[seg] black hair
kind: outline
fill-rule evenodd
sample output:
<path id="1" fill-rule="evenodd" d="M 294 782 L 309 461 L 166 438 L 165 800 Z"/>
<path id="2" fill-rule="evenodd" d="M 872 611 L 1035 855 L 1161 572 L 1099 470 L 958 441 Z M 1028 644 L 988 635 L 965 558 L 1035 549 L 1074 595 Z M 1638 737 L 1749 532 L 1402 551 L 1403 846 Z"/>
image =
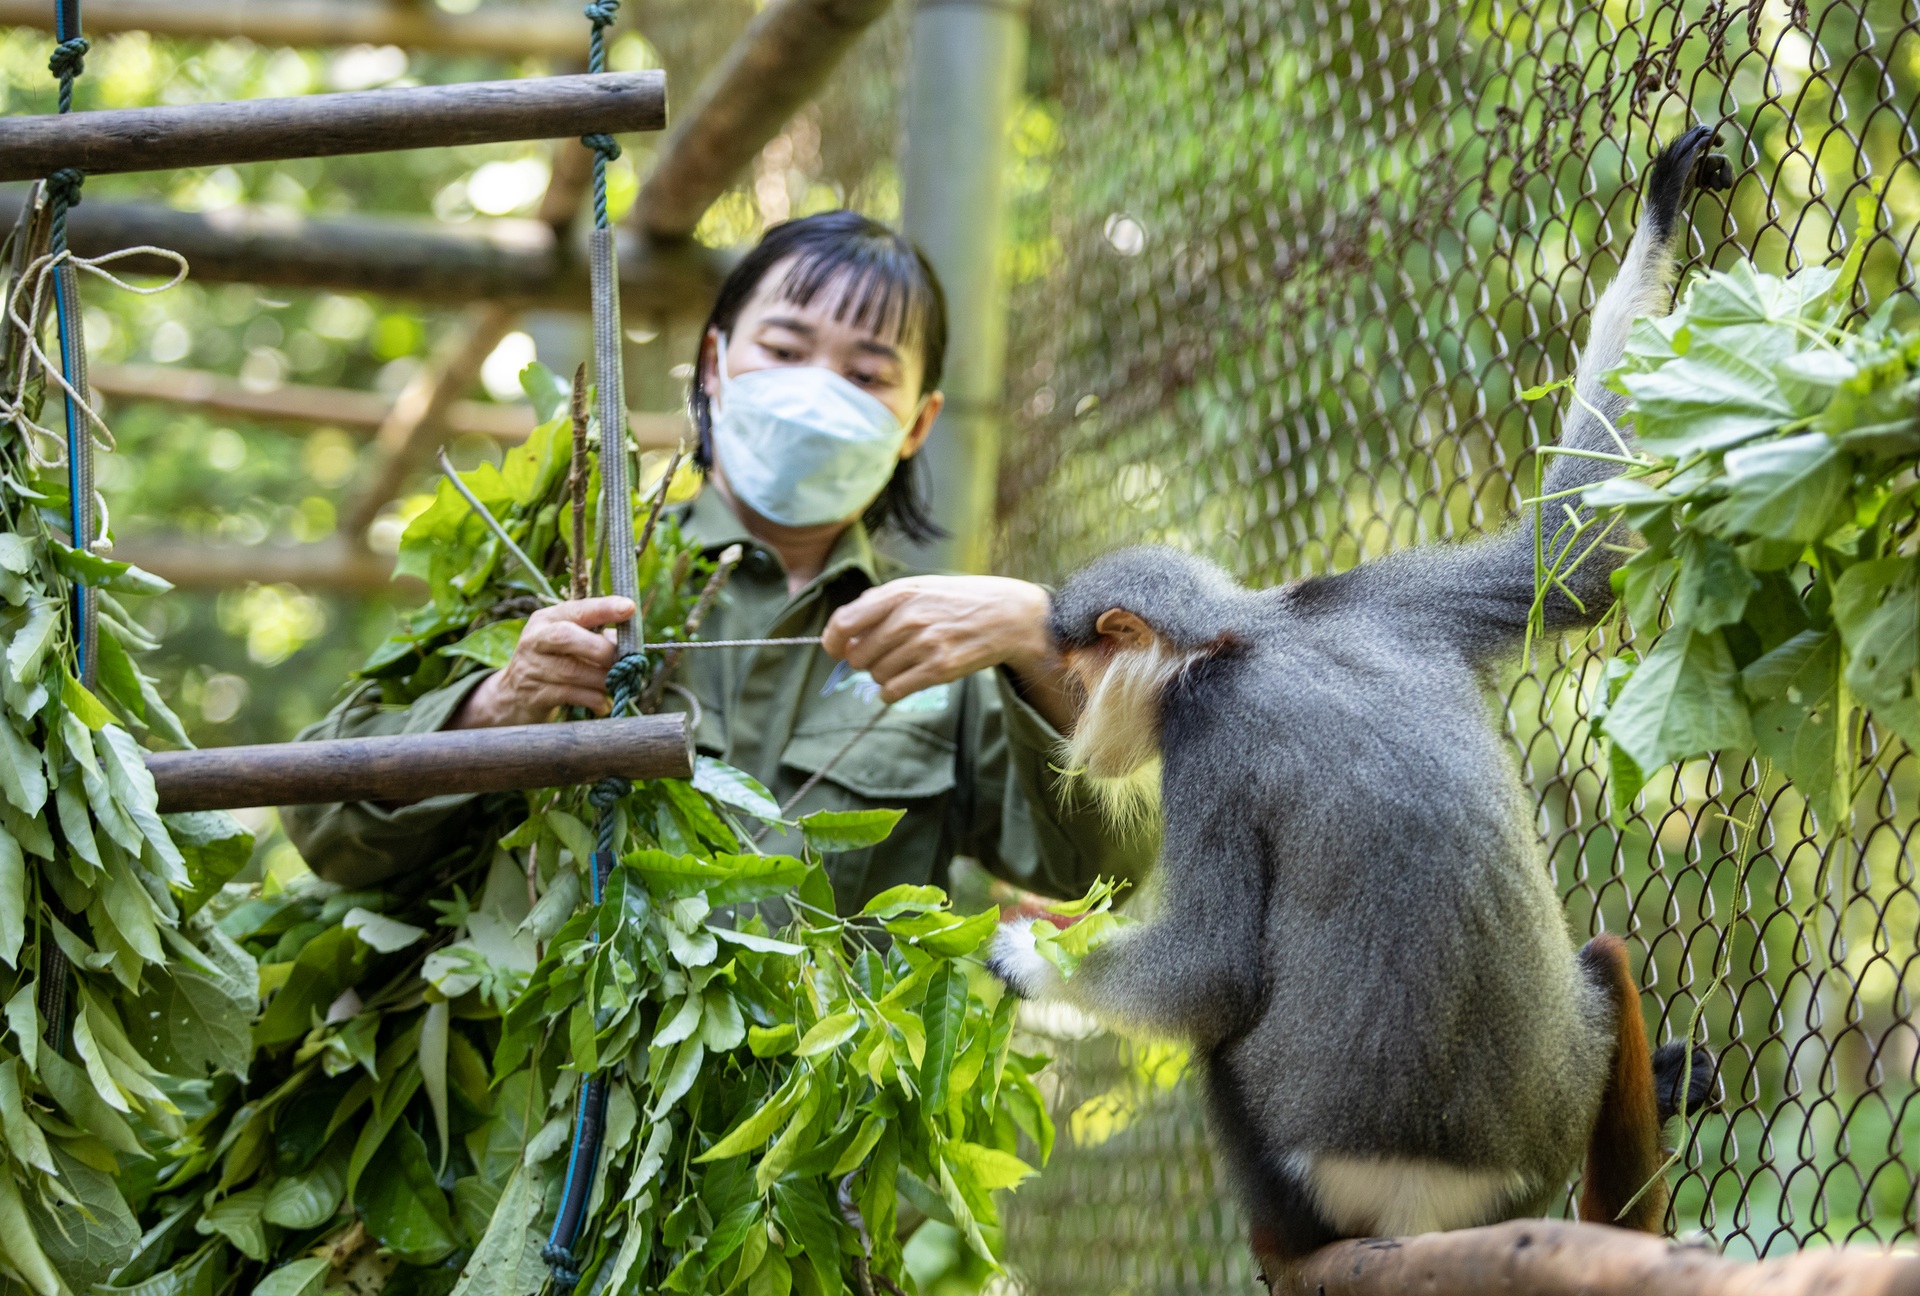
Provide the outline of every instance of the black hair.
<path id="1" fill-rule="evenodd" d="M 742 310 L 770 271 L 791 259 L 781 290 L 783 299 L 804 308 L 828 287 L 839 289 L 835 318 L 914 342 L 923 356 L 920 395 L 936 389 L 942 375 L 947 338 L 946 299 L 936 273 L 924 254 L 909 240 L 882 223 L 850 210 L 836 210 L 774 225 L 725 278 L 700 336 L 689 392 L 689 409 L 698 438 L 694 461 L 704 470 L 712 466 L 712 402 L 704 386 L 703 360 L 708 332 L 730 336 Z M 928 542 L 948 534 L 931 517 L 917 455 L 902 461 L 862 519 L 871 530 L 891 529 L 914 542 Z"/>

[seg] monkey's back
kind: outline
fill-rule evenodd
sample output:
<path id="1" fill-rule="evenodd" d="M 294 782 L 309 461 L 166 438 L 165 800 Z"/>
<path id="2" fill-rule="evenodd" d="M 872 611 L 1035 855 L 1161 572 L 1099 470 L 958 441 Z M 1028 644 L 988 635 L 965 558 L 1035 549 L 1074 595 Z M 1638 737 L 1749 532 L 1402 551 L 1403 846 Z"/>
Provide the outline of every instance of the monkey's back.
<path id="1" fill-rule="evenodd" d="M 1536 844 L 1530 809 L 1514 760 L 1491 722 L 1484 682 L 1465 659 L 1366 611 L 1290 607 L 1277 598 L 1268 632 L 1183 700 L 1165 738 L 1167 796 L 1195 779 L 1235 777 L 1241 811 L 1259 821 L 1268 895 L 1263 1009 L 1252 1028 L 1214 1051 L 1217 1091 L 1235 1096 L 1268 1159 L 1304 1153 L 1428 1158 L 1451 1165 L 1516 1172 L 1555 1190 L 1576 1161 L 1599 1100 L 1612 1027 L 1605 1008 L 1580 977 L 1564 918 Z"/>

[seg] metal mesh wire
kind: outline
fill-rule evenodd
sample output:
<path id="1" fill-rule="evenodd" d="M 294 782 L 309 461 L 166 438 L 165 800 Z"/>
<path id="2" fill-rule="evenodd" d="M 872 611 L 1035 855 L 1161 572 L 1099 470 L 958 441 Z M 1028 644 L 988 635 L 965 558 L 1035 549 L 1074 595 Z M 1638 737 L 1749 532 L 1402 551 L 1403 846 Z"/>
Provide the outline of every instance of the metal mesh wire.
<path id="1" fill-rule="evenodd" d="M 1001 492 L 1003 568 L 1047 579 L 1111 544 L 1155 538 L 1210 554 L 1256 583 L 1334 570 L 1411 543 L 1466 537 L 1507 521 L 1534 476 L 1530 447 L 1557 437 L 1559 409 L 1516 393 L 1564 375 L 1638 213 L 1637 179 L 1657 144 L 1695 121 L 1719 122 L 1738 183 L 1696 204 L 1691 265 L 1725 267 L 1745 257 L 1776 273 L 1837 259 L 1855 234 L 1857 201 L 1881 185 L 1859 305 L 1894 297 L 1913 310 L 1920 10 L 1908 3 L 1722 3 L 1271 0 L 1183 5 L 1145 0 L 1058 0 L 1035 11 L 1052 112 L 1021 152 L 1037 181 L 1016 188 L 1011 414 Z M 1651 784 L 1631 819 L 1606 818 L 1604 755 L 1585 724 L 1587 674 L 1612 643 L 1547 648 L 1504 687 L 1504 719 L 1538 801 L 1538 822 L 1574 933 L 1627 933 L 1659 1040 L 1683 1033 L 1697 1010 L 1720 1061 L 1725 1109 L 1703 1119 L 1673 1174 L 1672 1226 L 1742 1256 L 1915 1235 L 1920 1133 L 1916 1078 L 1915 760 L 1869 727 L 1851 833 L 1823 845 L 1792 786 L 1739 754 L 1689 764 Z M 1109 1041 L 1058 1043 L 1061 1141 L 1054 1170 L 1009 1205 L 1011 1260 L 1026 1290 L 1050 1294 L 1239 1290 L 1250 1280 L 1240 1225 L 1215 1191 L 1191 1095 L 1141 1076 L 1137 1055 Z M 1100 1105 L 1127 1107 L 1125 1120 L 1090 1118 Z"/>

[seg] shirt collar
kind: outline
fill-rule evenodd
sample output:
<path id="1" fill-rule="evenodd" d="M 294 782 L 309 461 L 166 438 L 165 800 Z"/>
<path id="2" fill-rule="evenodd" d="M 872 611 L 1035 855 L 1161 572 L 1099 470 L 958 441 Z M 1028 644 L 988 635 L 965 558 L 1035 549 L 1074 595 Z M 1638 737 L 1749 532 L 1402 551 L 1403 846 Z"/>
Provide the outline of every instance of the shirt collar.
<path id="1" fill-rule="evenodd" d="M 703 489 L 693 502 L 683 524 L 684 532 L 699 544 L 703 552 L 712 554 L 735 542 L 751 549 L 757 546 L 772 555 L 773 551 L 750 534 L 717 490 Z M 856 519 L 835 542 L 821 573 L 810 585 L 821 586 L 852 570 L 861 572 L 871 584 L 882 583 L 881 563 L 864 522 Z"/>

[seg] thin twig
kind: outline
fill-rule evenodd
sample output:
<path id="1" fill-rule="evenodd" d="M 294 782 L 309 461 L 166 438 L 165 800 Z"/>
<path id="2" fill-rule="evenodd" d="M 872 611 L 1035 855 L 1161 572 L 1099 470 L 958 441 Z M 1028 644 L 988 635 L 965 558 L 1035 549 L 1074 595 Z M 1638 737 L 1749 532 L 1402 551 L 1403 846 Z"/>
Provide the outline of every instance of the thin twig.
<path id="1" fill-rule="evenodd" d="M 684 457 L 684 450 L 676 448 L 663 475 L 650 507 L 648 518 L 635 547 L 636 555 L 644 554 L 650 543 L 670 489 Z"/>
<path id="2" fill-rule="evenodd" d="M 589 471 L 587 461 L 588 412 L 586 394 L 586 365 L 583 360 L 576 371 L 571 394 L 572 445 L 568 484 L 572 513 L 572 538 L 570 594 L 573 599 L 583 599 L 590 593 L 588 557 L 586 550 L 586 501 Z"/>
<path id="3" fill-rule="evenodd" d="M 832 757 L 818 768 L 780 807 L 780 814 L 783 820 L 826 776 L 854 747 L 872 731 L 891 709 L 894 704 L 888 703 L 866 721 Z M 773 824 L 766 824 L 755 838 L 756 843 L 765 838 L 772 829 Z"/>
<path id="4" fill-rule="evenodd" d="M 441 471 L 497 538 L 529 575 L 544 598 L 556 604 L 560 600 L 542 572 L 511 538 L 501 523 L 471 491 L 451 463 L 443 446 L 436 454 Z"/>
<path id="5" fill-rule="evenodd" d="M 687 640 L 693 639 L 744 554 L 743 547 L 737 543 L 727 547 L 719 556 L 718 565 L 704 586 L 685 622 L 684 635 Z M 642 698 L 640 712 L 651 713 L 660 703 L 669 679 L 681 656 L 679 648 L 669 648 L 663 656 Z"/>

